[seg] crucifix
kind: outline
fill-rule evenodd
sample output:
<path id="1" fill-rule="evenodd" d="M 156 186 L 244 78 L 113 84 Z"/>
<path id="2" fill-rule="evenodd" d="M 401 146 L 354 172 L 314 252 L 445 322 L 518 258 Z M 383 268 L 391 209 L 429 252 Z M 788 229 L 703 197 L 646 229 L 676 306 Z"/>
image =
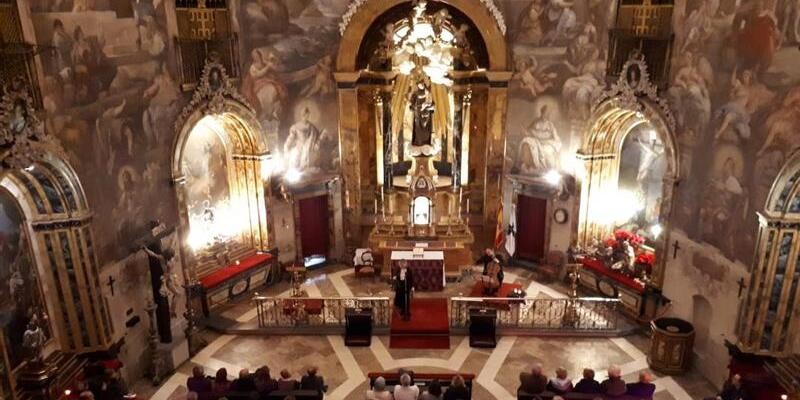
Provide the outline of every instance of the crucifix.
<path id="1" fill-rule="evenodd" d="M 738 291 L 738 297 L 741 298 L 742 293 L 743 289 L 747 287 L 745 284 L 745 279 L 742 277 L 740 277 L 740 278 L 737 282 L 739 288 Z"/>
<path id="2" fill-rule="evenodd" d="M 673 245 L 673 258 L 674 260 L 677 256 L 677 253 L 681 248 L 678 241 L 676 240 Z"/>
<path id="3" fill-rule="evenodd" d="M 116 281 L 113 277 L 114 276 L 109 276 L 108 279 L 107 286 L 109 286 L 110 290 L 111 296 L 114 296 L 115 295 L 114 284 Z"/>

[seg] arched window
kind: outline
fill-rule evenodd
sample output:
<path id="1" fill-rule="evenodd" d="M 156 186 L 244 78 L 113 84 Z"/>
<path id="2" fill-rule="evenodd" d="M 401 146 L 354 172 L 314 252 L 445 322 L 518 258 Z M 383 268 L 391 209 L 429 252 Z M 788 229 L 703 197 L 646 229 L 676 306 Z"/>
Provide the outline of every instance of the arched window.
<path id="1" fill-rule="evenodd" d="M 768 198 L 765 210 L 759 214 L 759 232 L 755 265 L 748 288 L 748 295 L 742 307 L 739 331 L 739 340 L 742 347 L 750 352 L 777 355 L 789 354 L 798 350 L 791 347 L 798 334 L 798 315 L 797 311 L 800 307 L 798 288 L 800 284 L 800 153 L 795 152 L 783 168 L 775 182 Z"/>

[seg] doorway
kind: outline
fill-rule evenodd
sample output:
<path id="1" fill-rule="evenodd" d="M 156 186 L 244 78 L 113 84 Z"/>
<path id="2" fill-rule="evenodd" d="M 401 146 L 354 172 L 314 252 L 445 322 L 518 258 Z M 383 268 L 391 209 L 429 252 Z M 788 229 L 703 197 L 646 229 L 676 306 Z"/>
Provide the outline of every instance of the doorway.
<path id="1" fill-rule="evenodd" d="M 329 229 L 328 196 L 326 194 L 317 196 L 300 199 L 298 201 L 298 223 L 303 261 L 306 267 L 312 267 L 323 264 L 326 260 L 330 250 Z"/>
<path id="2" fill-rule="evenodd" d="M 517 223 L 518 225 L 516 238 L 517 244 L 517 255 L 520 259 L 532 261 L 538 261 L 544 258 L 545 252 L 545 245 L 547 213 L 547 199 L 519 194 L 518 198 L 517 209 Z"/>

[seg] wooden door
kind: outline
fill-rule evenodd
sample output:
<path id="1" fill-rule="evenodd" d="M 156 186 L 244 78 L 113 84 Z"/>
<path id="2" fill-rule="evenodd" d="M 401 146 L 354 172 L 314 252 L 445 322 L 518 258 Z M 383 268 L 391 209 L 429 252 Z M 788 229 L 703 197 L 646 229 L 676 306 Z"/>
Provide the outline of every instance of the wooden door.
<path id="1" fill-rule="evenodd" d="M 329 236 L 329 229 L 328 200 L 327 194 L 299 200 L 298 211 L 300 238 L 303 258 L 315 255 L 328 256 L 330 243 Z"/>
<path id="2" fill-rule="evenodd" d="M 517 207 L 517 234 L 516 239 L 517 253 L 517 257 L 525 260 L 538 261 L 545 257 L 545 245 L 547 213 L 547 199 L 523 195 L 519 195 Z"/>

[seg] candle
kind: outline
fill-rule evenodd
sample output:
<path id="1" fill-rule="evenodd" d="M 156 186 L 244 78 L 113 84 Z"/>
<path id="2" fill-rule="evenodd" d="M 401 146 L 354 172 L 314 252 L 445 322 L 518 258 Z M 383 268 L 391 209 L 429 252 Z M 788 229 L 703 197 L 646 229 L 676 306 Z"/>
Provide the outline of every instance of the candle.
<path id="1" fill-rule="evenodd" d="M 378 198 L 374 199 L 374 210 L 373 214 L 377 214 L 378 206 L 378 199 L 376 199 Z"/>

